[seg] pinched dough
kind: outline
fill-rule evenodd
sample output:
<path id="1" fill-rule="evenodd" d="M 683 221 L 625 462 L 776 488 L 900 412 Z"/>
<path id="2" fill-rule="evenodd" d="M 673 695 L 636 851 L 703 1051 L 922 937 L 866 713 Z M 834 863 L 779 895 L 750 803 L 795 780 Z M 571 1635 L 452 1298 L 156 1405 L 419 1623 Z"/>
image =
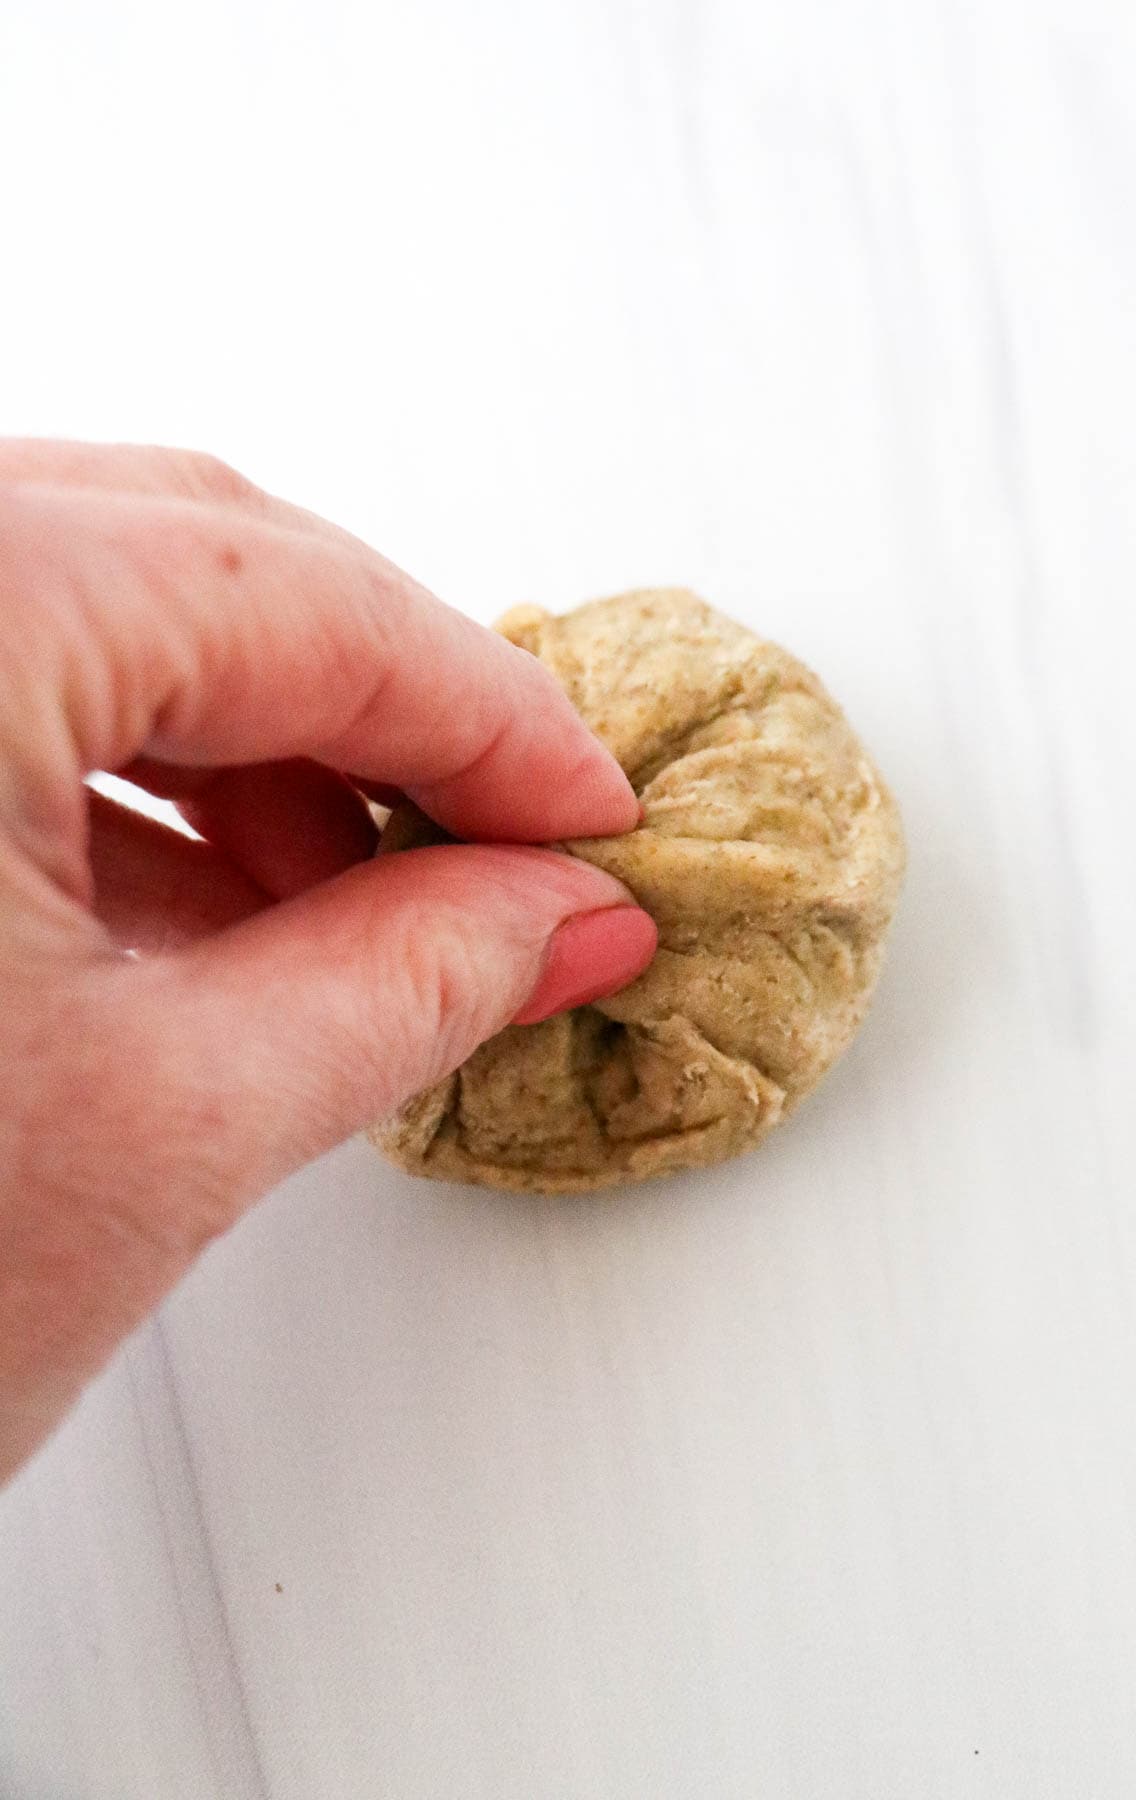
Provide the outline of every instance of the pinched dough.
<path id="1" fill-rule="evenodd" d="M 717 1162 L 754 1147 L 811 1090 L 850 1041 L 867 1010 L 903 871 L 902 833 L 895 802 L 837 706 L 805 666 L 682 590 L 629 592 L 556 618 L 532 607 L 509 612 L 497 628 L 543 661 L 626 771 L 646 809 L 642 825 L 624 837 L 572 841 L 566 848 L 620 878 L 658 923 L 660 948 L 650 968 L 622 993 L 535 1025 L 509 1027 L 476 1051 L 458 1071 L 373 1129 L 374 1142 L 407 1171 L 438 1178 L 540 1192 L 583 1191 Z M 430 825 L 409 809 L 391 820 L 384 850 L 430 841 Z"/>

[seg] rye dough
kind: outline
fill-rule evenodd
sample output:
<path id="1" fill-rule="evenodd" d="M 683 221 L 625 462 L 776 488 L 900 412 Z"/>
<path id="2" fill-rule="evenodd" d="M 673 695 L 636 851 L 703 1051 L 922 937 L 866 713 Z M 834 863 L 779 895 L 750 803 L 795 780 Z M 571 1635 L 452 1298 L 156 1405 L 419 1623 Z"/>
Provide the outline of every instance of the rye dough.
<path id="1" fill-rule="evenodd" d="M 629 592 L 556 617 L 529 606 L 506 614 L 496 629 L 544 662 L 627 773 L 646 810 L 641 826 L 620 838 L 575 840 L 564 847 L 621 879 L 658 923 L 660 948 L 647 972 L 618 995 L 534 1025 L 509 1027 L 476 1051 L 458 1071 L 373 1128 L 372 1139 L 397 1164 L 416 1175 L 545 1193 L 587 1191 L 726 1160 L 755 1147 L 807 1095 L 849 1043 L 868 1009 L 903 871 L 903 841 L 896 803 L 843 714 L 815 676 L 791 655 L 724 617 L 688 591 L 670 589 Z M 386 853 L 437 840 L 440 833 L 410 807 L 396 811 L 383 838 Z"/>

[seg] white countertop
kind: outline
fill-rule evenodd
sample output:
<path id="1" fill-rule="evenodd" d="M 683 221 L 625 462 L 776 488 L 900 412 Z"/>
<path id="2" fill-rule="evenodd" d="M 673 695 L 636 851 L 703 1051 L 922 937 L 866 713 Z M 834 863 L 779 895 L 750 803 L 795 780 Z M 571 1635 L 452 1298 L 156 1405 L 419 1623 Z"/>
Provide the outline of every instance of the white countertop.
<path id="1" fill-rule="evenodd" d="M 214 1250 L 0 1502 L 0 1795 L 16 1800 L 1129 1800 L 1136 1788 L 1136 976 L 1132 626 L 1136 569 L 1136 12 L 1105 0 L 533 0 L 439 0 L 87 8 L 58 1 L 10 16 L 0 66 L 3 416 L 6 430 L 195 443 L 351 526 L 479 618 L 529 598 L 558 607 L 633 584 L 686 583 L 810 660 L 846 705 L 901 797 L 911 873 L 878 1006 L 852 1054 L 787 1129 L 735 1166 L 612 1197 L 535 1202 L 410 1182 L 353 1143 L 285 1186 Z"/>

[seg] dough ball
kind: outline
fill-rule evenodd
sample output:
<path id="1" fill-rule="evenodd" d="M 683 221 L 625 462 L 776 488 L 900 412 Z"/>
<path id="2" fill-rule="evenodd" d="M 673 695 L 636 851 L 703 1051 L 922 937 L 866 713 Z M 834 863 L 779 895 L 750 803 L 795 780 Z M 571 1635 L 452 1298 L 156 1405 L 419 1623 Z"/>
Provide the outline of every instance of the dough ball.
<path id="1" fill-rule="evenodd" d="M 620 838 L 571 841 L 565 848 L 621 878 L 658 923 L 660 948 L 650 968 L 622 993 L 534 1025 L 509 1027 L 477 1050 L 457 1072 L 372 1129 L 373 1141 L 396 1163 L 415 1174 L 537 1192 L 585 1191 L 724 1160 L 756 1146 L 810 1091 L 849 1043 L 868 1009 L 903 871 L 903 838 L 894 800 L 836 704 L 804 665 L 680 589 L 631 592 L 555 617 L 530 607 L 508 613 L 497 629 L 544 661 L 627 773 L 646 810 L 641 826 Z M 397 852 L 442 835 L 409 806 L 394 814 L 382 848 Z"/>

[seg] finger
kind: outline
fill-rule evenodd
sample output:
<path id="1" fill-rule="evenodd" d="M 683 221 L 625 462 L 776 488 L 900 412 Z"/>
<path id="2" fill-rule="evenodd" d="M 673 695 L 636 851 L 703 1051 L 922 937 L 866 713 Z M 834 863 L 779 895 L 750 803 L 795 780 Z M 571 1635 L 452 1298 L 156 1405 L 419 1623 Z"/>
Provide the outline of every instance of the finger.
<path id="1" fill-rule="evenodd" d="M 213 845 L 188 838 L 97 793 L 90 794 L 89 856 L 94 883 L 93 909 L 121 947 L 147 951 L 171 949 L 232 925 L 270 904 L 273 896 Z"/>
<path id="2" fill-rule="evenodd" d="M 655 928 L 617 881 L 581 861 L 536 849 L 449 845 L 375 861 L 242 921 L 208 942 L 145 961 L 92 964 L 53 1007 L 50 993 L 38 998 L 32 1043 L 46 1035 L 55 1052 L 24 1108 L 25 1198 L 15 1217 L 0 1216 L 0 1293 L 11 1325 L 0 1337 L 0 1462 L 12 1466 L 48 1429 L 117 1344 L 178 1280 L 198 1252 L 279 1177 L 445 1074 L 522 1008 L 527 1017 L 616 988 L 634 976 L 654 951 Z M 101 1178 L 110 1145 L 123 1149 L 112 1189 Z"/>
<path id="3" fill-rule="evenodd" d="M 332 770 L 304 758 L 287 762 L 255 764 L 220 770 L 185 768 L 140 760 L 128 766 L 123 775 L 152 792 L 175 801 L 189 824 L 273 897 L 285 898 L 372 856 L 379 836 L 364 799 L 345 779 Z"/>
<path id="4" fill-rule="evenodd" d="M 0 625 L 24 650 L 45 604 L 75 623 L 65 639 L 72 730 L 87 767 L 118 767 L 140 753 L 172 762 L 235 764 L 305 755 L 403 790 L 459 837 L 537 841 L 631 830 L 639 817 L 634 793 L 615 761 L 583 724 L 558 684 L 536 659 L 448 608 L 383 559 L 350 542 L 318 537 L 241 513 L 162 498 L 142 499 L 30 485 L 1 510 L 11 599 Z"/>
<path id="5" fill-rule="evenodd" d="M 643 967 L 655 950 L 655 927 L 619 882 L 568 856 L 527 848 L 452 845 L 375 860 L 254 917 L 155 970 L 148 983 L 171 999 L 192 1078 L 230 1096 L 240 1127 L 242 1180 L 255 1191 L 438 1079 L 523 1009 L 529 1019 L 621 986 Z M 607 928 L 565 950 L 563 926 L 619 913 L 616 936 Z"/>
<path id="6" fill-rule="evenodd" d="M 207 767 L 161 762 L 142 757 L 137 759 L 117 773 L 157 796 L 175 801 L 193 796 L 215 778 L 219 771 Z M 343 776 L 349 786 L 373 802 L 392 810 L 403 797 L 401 789 L 351 773 Z"/>
<path id="7" fill-rule="evenodd" d="M 75 486 L 136 494 L 178 494 L 192 498 L 220 498 L 220 473 L 210 478 L 209 469 L 224 466 L 190 452 L 149 445 L 120 443 L 101 444 L 51 438 L 0 438 L 0 479 L 51 485 Z"/>
<path id="8" fill-rule="evenodd" d="M 103 444 L 41 438 L 0 438 L 0 481 L 82 488 L 122 495 L 163 496 L 246 510 L 296 528 L 360 544 L 346 529 L 262 489 L 218 457 L 190 449 L 131 443 Z"/>

